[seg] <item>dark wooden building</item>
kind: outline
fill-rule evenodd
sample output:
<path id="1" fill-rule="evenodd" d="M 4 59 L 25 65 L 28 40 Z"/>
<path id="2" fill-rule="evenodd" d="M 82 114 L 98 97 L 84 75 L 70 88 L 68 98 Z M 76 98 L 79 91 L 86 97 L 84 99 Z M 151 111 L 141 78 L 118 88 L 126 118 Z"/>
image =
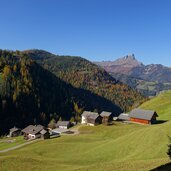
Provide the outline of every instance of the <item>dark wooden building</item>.
<path id="1" fill-rule="evenodd" d="M 113 118 L 112 113 L 110 112 L 103 111 L 100 115 L 102 118 L 102 122 L 104 125 L 108 125 L 112 124 Z"/>
<path id="2" fill-rule="evenodd" d="M 157 113 L 155 111 L 149 110 L 135 109 L 133 110 L 132 110 L 129 116 L 130 117 L 130 121 L 144 124 L 154 124 L 156 121 L 156 117 L 158 117 Z"/>
<path id="3" fill-rule="evenodd" d="M 43 139 L 49 139 L 50 138 L 50 134 L 48 129 L 42 129 L 44 130 L 40 131 L 41 137 Z"/>
<path id="4" fill-rule="evenodd" d="M 102 118 L 99 114 L 94 112 L 90 112 L 90 113 L 87 117 L 87 125 L 94 126 L 102 123 Z"/>
<path id="5" fill-rule="evenodd" d="M 20 136 L 22 133 L 20 128 L 14 127 L 12 128 L 11 128 L 9 132 L 9 136 L 12 137 Z"/>

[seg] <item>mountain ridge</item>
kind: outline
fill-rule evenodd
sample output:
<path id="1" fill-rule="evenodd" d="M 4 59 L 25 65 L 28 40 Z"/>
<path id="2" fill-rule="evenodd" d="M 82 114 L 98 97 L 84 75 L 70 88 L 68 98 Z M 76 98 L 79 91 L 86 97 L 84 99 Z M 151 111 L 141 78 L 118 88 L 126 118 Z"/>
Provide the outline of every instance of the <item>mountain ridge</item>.
<path id="1" fill-rule="evenodd" d="M 132 87 L 133 88 L 135 88 L 142 93 L 147 96 L 155 95 L 161 91 L 171 89 L 171 67 L 168 67 L 161 64 L 153 64 L 145 65 L 137 60 L 134 55 L 127 55 L 126 57 L 120 58 L 114 61 L 110 62 L 104 62 L 106 61 L 100 62 L 96 62 L 94 63 L 103 68 L 108 72 L 115 78 L 120 81 Z M 134 84 L 132 84 L 132 82 L 128 79 L 134 79 Z M 151 88 L 151 83 L 152 82 L 156 85 L 152 87 Z M 149 86 L 145 86 L 148 84 L 149 84 Z M 142 85 L 142 81 L 143 83 L 144 85 Z M 152 89 L 154 90 L 149 90 Z"/>

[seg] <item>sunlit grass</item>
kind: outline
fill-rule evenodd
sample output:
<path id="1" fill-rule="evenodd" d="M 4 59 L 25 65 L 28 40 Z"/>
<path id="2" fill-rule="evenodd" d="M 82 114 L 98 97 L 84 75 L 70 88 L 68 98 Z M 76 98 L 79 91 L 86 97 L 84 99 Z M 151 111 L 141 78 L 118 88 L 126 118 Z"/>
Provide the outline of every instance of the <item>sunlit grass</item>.
<path id="1" fill-rule="evenodd" d="M 19 136 L 19 137 L 3 138 L 0 138 L 0 150 L 2 150 L 10 148 L 20 144 L 22 144 L 26 142 L 26 140 L 24 140 L 23 136 Z"/>
<path id="2" fill-rule="evenodd" d="M 62 136 L 59 138 L 51 139 L 37 142 L 16 150 L 6 153 L 0 155 L 0 170 L 15 170 L 19 171 L 28 170 L 57 170 L 61 171 L 66 170 L 70 171 L 74 170 L 93 171 L 109 171 L 113 170 L 120 171 L 144 171 L 152 169 L 168 162 L 170 162 L 166 153 L 167 152 L 168 136 L 171 135 L 171 121 L 169 121 L 162 124 L 150 125 L 127 124 L 116 122 L 111 126 L 107 126 L 101 125 L 93 127 L 81 126 L 79 130 L 81 134 L 72 136 Z M 152 99 L 141 106 L 141 108 L 157 110 L 160 119 L 170 120 L 171 118 L 169 114 L 171 110 L 170 103 L 171 95 L 171 91 L 160 95 L 159 97 Z"/>

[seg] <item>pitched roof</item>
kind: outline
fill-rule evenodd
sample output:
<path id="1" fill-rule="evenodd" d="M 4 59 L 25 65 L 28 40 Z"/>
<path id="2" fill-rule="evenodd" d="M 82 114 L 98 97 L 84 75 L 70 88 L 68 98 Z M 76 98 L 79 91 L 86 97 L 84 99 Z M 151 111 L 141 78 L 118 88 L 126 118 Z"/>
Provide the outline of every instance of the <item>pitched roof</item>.
<path id="1" fill-rule="evenodd" d="M 10 132 L 14 132 L 20 130 L 21 130 L 21 129 L 14 126 L 14 127 L 10 129 Z"/>
<path id="2" fill-rule="evenodd" d="M 82 115 L 83 116 L 88 116 L 90 113 L 90 111 L 84 111 Z"/>
<path id="3" fill-rule="evenodd" d="M 94 119 L 94 120 L 99 117 L 99 114 L 94 112 L 90 112 L 90 113 L 87 117 L 87 118 Z"/>
<path id="4" fill-rule="evenodd" d="M 68 126 L 70 123 L 70 121 L 58 121 L 57 124 L 57 126 Z"/>
<path id="5" fill-rule="evenodd" d="M 25 133 L 30 132 L 28 131 L 34 128 L 34 125 L 30 125 L 26 127 L 21 131 Z"/>
<path id="6" fill-rule="evenodd" d="M 158 116 L 156 112 L 152 110 L 147 110 L 139 109 L 136 109 L 132 110 L 129 116 L 133 118 L 141 119 L 150 120 L 152 119 L 153 115 L 154 115 Z"/>
<path id="7" fill-rule="evenodd" d="M 108 117 L 113 113 L 104 111 L 100 114 L 102 117 L 106 117 L 104 116 Z"/>
<path id="8" fill-rule="evenodd" d="M 52 130 L 52 133 L 59 133 L 60 134 L 65 132 L 69 129 L 56 128 Z"/>
<path id="9" fill-rule="evenodd" d="M 82 115 L 83 116 L 87 117 L 88 118 L 96 119 L 99 115 L 99 114 L 95 112 L 85 111 L 84 111 Z"/>
<path id="10" fill-rule="evenodd" d="M 129 115 L 125 113 L 121 113 L 118 117 L 118 120 L 125 120 L 126 121 L 130 119 Z"/>
<path id="11" fill-rule="evenodd" d="M 39 132 L 43 135 L 47 133 L 48 132 L 44 129 Z"/>
<path id="12" fill-rule="evenodd" d="M 45 126 L 39 125 L 30 125 L 28 126 L 21 131 L 28 134 L 30 134 L 34 135 L 38 133 L 45 128 L 43 127 Z"/>

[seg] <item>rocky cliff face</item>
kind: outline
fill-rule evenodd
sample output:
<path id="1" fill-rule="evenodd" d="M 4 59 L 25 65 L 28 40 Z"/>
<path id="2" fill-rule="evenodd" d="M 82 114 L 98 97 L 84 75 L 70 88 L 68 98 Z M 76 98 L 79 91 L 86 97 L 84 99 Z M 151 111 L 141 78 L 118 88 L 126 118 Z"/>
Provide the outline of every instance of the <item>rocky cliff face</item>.
<path id="1" fill-rule="evenodd" d="M 122 58 L 120 58 L 115 61 L 111 61 L 95 62 L 95 63 L 100 66 L 104 68 L 106 71 L 116 73 L 126 74 L 130 72 L 133 68 L 139 67 L 143 67 L 144 65 L 135 58 L 134 54 L 130 55 L 128 55 Z"/>

